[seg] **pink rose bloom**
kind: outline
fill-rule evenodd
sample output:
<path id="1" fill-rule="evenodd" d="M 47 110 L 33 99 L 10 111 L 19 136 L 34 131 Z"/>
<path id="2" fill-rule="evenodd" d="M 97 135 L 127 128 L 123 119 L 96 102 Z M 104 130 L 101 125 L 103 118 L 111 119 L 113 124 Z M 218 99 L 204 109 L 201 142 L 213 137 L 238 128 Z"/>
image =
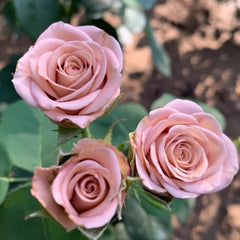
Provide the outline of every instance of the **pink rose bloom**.
<path id="1" fill-rule="evenodd" d="M 235 147 L 230 139 L 223 133 L 219 124 L 213 116 L 205 112 L 196 104 L 187 100 L 174 100 L 162 108 L 151 111 L 148 117 L 143 118 L 137 127 L 135 133 L 130 134 L 130 139 L 135 159 L 135 164 L 138 175 L 142 178 L 142 182 L 145 187 L 157 193 L 168 193 L 174 197 L 181 198 L 193 198 L 205 193 L 212 193 L 220 190 L 228 186 L 232 181 L 239 168 L 237 152 Z"/>
<path id="2" fill-rule="evenodd" d="M 30 47 L 29 51 L 18 61 L 13 81 L 14 86 L 19 95 L 29 104 L 35 107 L 39 107 L 52 121 L 64 126 L 85 128 L 94 120 L 103 114 L 111 105 L 120 93 L 120 88 L 122 64 L 122 52 L 119 44 L 115 39 L 99 28 L 92 26 L 81 26 L 75 27 L 62 22 L 58 22 L 53 24 L 42 33 L 37 40 L 34 46 Z"/>
<path id="3" fill-rule="evenodd" d="M 61 166 L 54 166 L 47 168 L 36 167 L 33 179 L 31 192 L 48 212 L 53 217 L 65 228 L 69 231 L 79 226 L 87 228 L 97 228 L 106 225 L 112 218 L 116 212 L 117 208 L 122 205 L 123 197 L 122 183 L 129 174 L 129 168 L 124 155 L 111 145 L 105 143 L 101 140 L 91 139 L 86 138 L 78 141 L 75 145 L 72 152 L 73 156 Z"/>

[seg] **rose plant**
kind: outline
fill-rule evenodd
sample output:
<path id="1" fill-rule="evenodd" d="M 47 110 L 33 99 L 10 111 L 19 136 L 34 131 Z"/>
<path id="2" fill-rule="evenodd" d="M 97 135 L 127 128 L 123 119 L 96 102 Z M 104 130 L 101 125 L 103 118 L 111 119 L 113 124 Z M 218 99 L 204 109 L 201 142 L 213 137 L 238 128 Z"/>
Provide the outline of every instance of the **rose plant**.
<path id="1" fill-rule="evenodd" d="M 14 87 L 18 93 L 29 105 L 21 101 L 12 104 L 3 113 L 0 126 L 0 162 L 2 166 L 0 171 L 0 233 L 4 240 L 14 240 L 17 232 L 20 240 L 37 239 L 87 239 L 165 240 L 171 237 L 171 215 L 173 211 L 179 219 L 191 209 L 175 199 L 184 199 L 185 203 L 190 203 L 189 198 L 195 198 L 201 194 L 212 193 L 223 189 L 231 183 L 239 168 L 236 148 L 228 137 L 223 133 L 220 125 L 213 114 L 217 112 L 207 113 L 197 104 L 191 101 L 177 99 L 170 102 L 161 108 L 157 108 L 149 113 L 139 104 L 121 104 L 112 109 L 119 97 L 122 65 L 122 54 L 120 46 L 117 41 L 102 30 L 93 26 L 81 26 L 75 27 L 62 22 L 57 22 L 48 27 L 39 37 L 34 45 L 18 62 L 13 79 Z M 177 202 L 179 214 L 174 208 Z"/>

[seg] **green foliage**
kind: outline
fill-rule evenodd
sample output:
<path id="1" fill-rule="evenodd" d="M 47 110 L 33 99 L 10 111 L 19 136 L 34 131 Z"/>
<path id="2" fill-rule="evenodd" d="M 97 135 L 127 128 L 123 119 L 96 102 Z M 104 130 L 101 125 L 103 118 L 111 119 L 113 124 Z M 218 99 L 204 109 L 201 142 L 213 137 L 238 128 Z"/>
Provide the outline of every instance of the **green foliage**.
<path id="1" fill-rule="evenodd" d="M 12 102 L 18 99 L 19 99 L 19 97 L 15 90 L 11 81 L 13 77 L 13 72 L 14 74 L 17 62 L 18 58 L 19 60 L 20 55 L 15 55 L 17 56 L 12 56 L 9 64 L 0 71 L 0 102 Z"/>
<path id="2" fill-rule="evenodd" d="M 13 0 L 14 7 L 17 18 L 20 23 L 20 26 L 25 30 L 28 35 L 34 39 L 38 39 L 36 38 L 51 24 L 59 20 L 61 16 L 61 6 L 58 0 L 40 0 L 42 1 L 36 0 Z"/>
<path id="3" fill-rule="evenodd" d="M 133 8 L 130 8 L 126 7 L 122 12 L 122 16 L 121 16 L 123 23 L 130 31 L 130 32 L 135 33 L 139 33 L 143 31 L 146 25 L 147 19 L 146 21 L 146 16 L 143 12 Z"/>
<path id="4" fill-rule="evenodd" d="M 54 131 L 57 127 L 52 123 L 46 117 L 38 108 L 34 108 L 28 105 L 23 101 L 18 101 L 7 108 L 3 113 L 0 128 L 1 141 L 7 152 L 12 163 L 17 166 L 26 170 L 30 171 L 34 171 L 35 166 L 49 166 L 55 163 L 56 155 L 52 154 L 52 152 L 56 145 L 57 141 L 57 135 Z"/>
<path id="5" fill-rule="evenodd" d="M 7 192 L 9 185 L 8 178 L 10 177 L 11 169 L 11 163 L 5 150 L 1 143 L 0 145 L 0 204 L 2 203 L 7 193 Z"/>
<path id="6" fill-rule="evenodd" d="M 170 206 L 171 208 L 171 213 L 175 215 L 178 219 L 180 223 L 182 223 L 186 221 L 195 206 L 196 200 L 197 199 L 182 199 L 174 198 Z"/>
<path id="7" fill-rule="evenodd" d="M 126 230 L 128 234 L 132 240 L 138 239 L 139 240 L 168 240 L 170 237 L 172 229 L 171 230 L 170 214 L 168 211 L 164 210 L 161 211 L 161 216 L 157 217 L 152 215 L 147 214 L 145 210 L 141 207 L 136 199 L 133 195 L 128 195 L 126 202 L 126 207 L 123 211 L 123 223 L 125 224 Z"/>
<path id="8" fill-rule="evenodd" d="M 128 134 L 136 129 L 136 127 L 139 122 L 143 117 L 147 115 L 147 113 L 146 109 L 142 106 L 136 103 L 127 103 L 129 104 L 124 104 L 116 106 L 110 113 L 103 117 L 99 118 L 90 124 L 90 130 L 93 135 L 97 138 L 101 138 L 104 137 L 110 126 L 116 121 L 119 121 L 116 125 L 113 130 L 112 133 L 112 142 L 116 147 L 125 141 L 128 141 Z M 126 121 L 120 121 L 121 119 Z"/>
<path id="9" fill-rule="evenodd" d="M 133 192 L 133 193 L 135 197 L 138 201 L 139 203 L 144 209 L 147 213 L 153 215 L 158 216 L 162 214 L 162 210 L 169 210 L 169 206 L 168 203 L 173 199 L 169 197 L 166 197 L 154 194 L 154 193 L 147 190 L 144 190 L 139 184 L 135 183 L 130 185 L 130 190 L 128 191 Z"/>
<path id="10" fill-rule="evenodd" d="M 156 39 L 152 28 L 149 23 L 149 21 L 147 21 L 146 28 L 146 33 L 149 44 L 151 49 L 153 61 L 157 69 L 164 75 L 168 77 L 171 77 L 171 62 L 169 56 L 167 52 L 162 44 L 158 43 Z"/>
<path id="11" fill-rule="evenodd" d="M 18 25 L 18 21 L 16 15 L 14 6 L 13 1 L 7 1 L 4 6 L 2 12 L 8 22 L 12 27 L 16 28 L 20 27 Z"/>
<path id="12" fill-rule="evenodd" d="M 109 9 L 118 1 L 116 0 L 81 0 L 81 4 L 84 5 L 90 15 L 91 14 L 97 13 L 100 14 Z"/>
<path id="13" fill-rule="evenodd" d="M 83 130 L 82 128 L 69 128 L 61 126 L 58 126 L 58 137 L 57 144 L 58 146 L 62 145 L 69 140 L 77 136 L 84 131 Z"/>
<path id="14" fill-rule="evenodd" d="M 238 138 L 234 140 L 234 143 L 236 147 L 238 152 L 240 152 L 240 137 L 238 137 Z"/>
<path id="15" fill-rule="evenodd" d="M 185 98 L 192 101 L 193 101 L 198 104 L 198 105 L 202 107 L 203 111 L 204 111 L 213 115 L 217 120 L 221 126 L 223 130 L 226 128 L 226 121 L 224 116 L 220 111 L 213 107 L 211 107 L 201 102 L 195 100 L 195 99 Z M 170 94 L 166 93 L 159 98 L 154 101 L 151 107 L 151 110 L 159 108 L 164 106 L 171 101 L 175 99 L 176 99 L 176 97 Z"/>
<path id="16" fill-rule="evenodd" d="M 70 240 L 74 239 L 83 240 L 88 240 L 79 231 L 75 230 L 69 233 L 67 233 L 65 229 L 60 226 L 56 221 L 51 218 L 32 218 L 25 220 L 26 217 L 31 213 L 39 209 L 40 206 L 36 199 L 33 198 L 30 193 L 30 185 L 25 185 L 9 194 L 4 202 L 0 207 L 0 226 L 1 238 L 5 240 L 13 240 L 17 238 L 19 240 L 51 240 L 55 239 L 62 240 Z"/>

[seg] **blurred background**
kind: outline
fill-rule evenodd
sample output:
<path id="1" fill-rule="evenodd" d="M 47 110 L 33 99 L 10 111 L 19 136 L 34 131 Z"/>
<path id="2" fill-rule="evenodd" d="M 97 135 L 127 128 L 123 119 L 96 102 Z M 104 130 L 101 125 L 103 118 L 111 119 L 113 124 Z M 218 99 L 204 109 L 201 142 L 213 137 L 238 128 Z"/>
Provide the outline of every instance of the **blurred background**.
<path id="1" fill-rule="evenodd" d="M 148 109 L 153 101 L 165 93 L 169 93 L 177 97 L 183 97 L 195 99 L 218 109 L 226 117 L 226 134 L 240 147 L 240 6 L 240 0 L 137 0 L 10 0 L 0 0 L 0 113 L 10 103 L 18 99 L 10 80 L 18 59 L 34 42 L 42 31 L 52 23 L 60 20 L 75 25 L 92 24 L 102 28 L 117 39 L 121 43 L 124 56 L 124 63 L 122 89 L 124 94 L 120 102 L 139 102 Z M 172 240 L 235 240 L 240 239 L 240 178 L 239 173 L 230 187 L 216 194 L 206 195 L 198 198 L 194 209 L 187 221 L 182 223 L 173 217 L 172 221 L 174 229 Z"/>

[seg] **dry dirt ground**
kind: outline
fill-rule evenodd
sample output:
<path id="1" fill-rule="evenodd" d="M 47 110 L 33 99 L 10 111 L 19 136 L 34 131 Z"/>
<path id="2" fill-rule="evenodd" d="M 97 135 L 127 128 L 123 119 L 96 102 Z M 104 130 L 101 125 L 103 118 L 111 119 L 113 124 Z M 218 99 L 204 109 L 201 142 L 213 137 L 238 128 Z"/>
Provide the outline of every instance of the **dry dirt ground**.
<path id="1" fill-rule="evenodd" d="M 124 100 L 140 101 L 148 109 L 154 99 L 167 92 L 179 97 L 192 97 L 217 108 L 225 115 L 227 122 L 226 134 L 234 139 L 240 135 L 240 38 L 240 9 L 240 1 L 234 1 L 182 0 L 158 1 L 150 15 L 151 24 L 154 28 L 156 36 L 160 42 L 164 43 L 172 61 L 172 75 L 171 79 L 162 76 L 151 64 L 151 54 L 144 36 L 136 36 L 132 45 L 125 47 L 125 65 L 123 89 L 127 92 Z M 173 218 L 174 234 L 171 240 L 240 240 L 240 175 L 238 174 L 230 187 L 218 193 L 199 197 L 195 209 L 185 224 L 179 225 Z"/>
<path id="2" fill-rule="evenodd" d="M 229 1 L 203 0 L 159 0 L 151 12 L 149 12 L 150 22 L 154 29 L 158 41 L 164 44 L 171 58 L 172 66 L 172 75 L 171 79 L 162 76 L 151 63 L 151 53 L 144 34 L 135 35 L 133 43 L 124 47 L 124 68 L 122 89 L 125 93 L 122 99 L 123 102 L 130 101 L 139 102 L 148 108 L 153 100 L 165 93 L 171 93 L 178 97 L 191 97 L 216 107 L 225 115 L 227 122 L 226 134 L 234 139 L 240 135 L 240 1 L 236 0 Z M 194 210 L 188 220 L 182 226 L 173 218 L 174 233 L 171 240 L 240 240 L 240 174 L 238 174 L 230 187 L 218 193 L 199 197 Z M 12 53 L 25 52 L 31 44 L 30 40 L 24 36 L 18 37 L 5 28 L 0 26 L 0 70 L 6 63 Z M 0 24 L 5 21 L 0 18 Z"/>

